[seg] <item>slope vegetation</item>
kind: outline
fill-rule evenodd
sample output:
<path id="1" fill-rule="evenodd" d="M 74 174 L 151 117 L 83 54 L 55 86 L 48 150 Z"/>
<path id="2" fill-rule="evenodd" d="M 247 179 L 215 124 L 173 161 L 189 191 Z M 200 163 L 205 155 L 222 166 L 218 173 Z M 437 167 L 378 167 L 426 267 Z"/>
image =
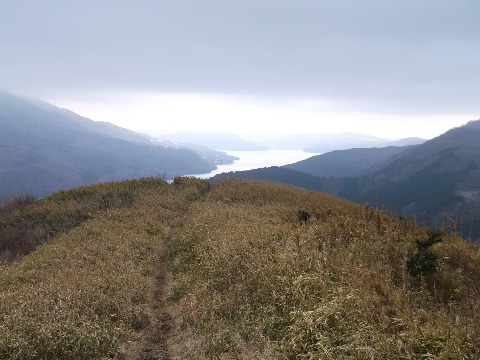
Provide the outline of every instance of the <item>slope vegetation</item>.
<path id="1" fill-rule="evenodd" d="M 212 185 L 202 179 L 178 178 L 171 184 L 152 178 L 103 184 L 59 192 L 32 204 L 28 200 L 1 212 L 0 238 L 21 230 L 14 225 L 22 220 L 28 234 L 47 234 L 39 247 L 33 246 L 25 256 L 19 253 L 0 267 L 0 358 L 13 359 L 45 358 L 70 359 L 126 358 L 133 359 L 421 359 L 429 358 L 472 359 L 480 356 L 480 289 L 478 283 L 480 256 L 478 247 L 465 241 L 449 228 L 437 233 L 365 205 L 357 205 L 323 193 L 260 181 L 223 179 Z"/>

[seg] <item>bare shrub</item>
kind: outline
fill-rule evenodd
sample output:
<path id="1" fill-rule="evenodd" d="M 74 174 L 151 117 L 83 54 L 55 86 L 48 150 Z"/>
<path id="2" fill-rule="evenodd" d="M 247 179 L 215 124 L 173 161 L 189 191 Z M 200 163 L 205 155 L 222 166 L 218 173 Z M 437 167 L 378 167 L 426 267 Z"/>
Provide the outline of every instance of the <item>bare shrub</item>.
<path id="1" fill-rule="evenodd" d="M 37 200 L 35 196 L 30 194 L 22 194 L 6 197 L 0 200 L 0 215 L 5 215 L 10 213 L 17 209 L 20 209 L 28 205 L 34 204 Z"/>

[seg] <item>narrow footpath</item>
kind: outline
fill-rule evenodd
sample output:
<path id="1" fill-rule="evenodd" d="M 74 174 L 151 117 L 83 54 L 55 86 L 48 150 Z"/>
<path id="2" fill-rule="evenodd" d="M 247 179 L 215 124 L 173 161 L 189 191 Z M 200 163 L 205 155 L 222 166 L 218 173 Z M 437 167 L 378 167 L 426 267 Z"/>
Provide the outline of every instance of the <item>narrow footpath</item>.
<path id="1" fill-rule="evenodd" d="M 172 327 L 172 317 L 170 313 L 167 300 L 170 288 L 171 280 L 168 271 L 168 245 L 175 231 L 175 226 L 170 226 L 164 240 L 162 251 L 158 263 L 157 271 L 149 298 L 149 305 L 147 311 L 151 322 L 140 340 L 138 347 L 139 351 L 134 359 L 139 360 L 170 360 L 167 343 Z"/>

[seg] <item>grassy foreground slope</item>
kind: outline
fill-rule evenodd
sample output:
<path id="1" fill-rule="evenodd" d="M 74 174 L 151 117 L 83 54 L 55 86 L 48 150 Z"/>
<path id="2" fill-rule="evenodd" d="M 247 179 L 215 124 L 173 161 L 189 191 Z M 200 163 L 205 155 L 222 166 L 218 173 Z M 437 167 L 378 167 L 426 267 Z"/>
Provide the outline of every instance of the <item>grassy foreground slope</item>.
<path id="1" fill-rule="evenodd" d="M 168 250 L 173 279 L 169 310 L 173 320 L 164 359 L 476 359 L 480 357 L 480 255 L 478 247 L 447 231 L 439 243 L 426 244 L 431 234 L 428 230 L 365 206 L 356 205 L 325 194 L 272 183 L 246 180 L 221 179 L 213 186 L 203 180 L 176 178 L 172 185 L 154 178 L 90 186 L 56 193 L 35 203 L 0 214 L 0 240 L 8 239 L 7 246 L 0 249 L 6 262 L 0 266 L 0 359 L 151 359 L 137 349 L 147 334 L 152 334 L 153 289 L 159 261 Z M 298 222 L 298 210 L 311 214 L 307 222 Z M 420 264 L 418 276 L 408 271 L 411 262 Z M 27 239 L 26 245 L 12 246 L 22 239 Z M 174 234 L 170 242 L 164 241 Z"/>
<path id="2" fill-rule="evenodd" d="M 480 270 L 480 254 L 477 247 L 464 241 L 455 234 L 446 235 L 441 242 L 420 250 L 415 241 L 424 244 L 429 237 L 428 231 L 400 219 L 317 192 L 302 190 L 285 185 L 234 179 L 221 179 L 202 201 L 193 204 L 182 228 L 172 242 L 170 251 L 175 282 L 172 298 L 178 302 L 177 329 L 170 341 L 173 359 L 473 359 L 480 358 L 480 292 L 478 278 Z M 428 262 L 426 252 L 437 255 L 436 271 L 422 270 L 421 275 L 415 276 L 408 274 L 407 261 Z M 305 211 L 312 215 L 306 224 L 298 223 L 297 210 Z"/>
<path id="3" fill-rule="evenodd" d="M 9 262 L 0 267 L 0 359 L 83 359 L 120 358 L 127 352 L 128 344 L 138 339 L 140 330 L 148 327 L 147 304 L 157 263 L 162 251 L 163 240 L 171 223 L 185 210 L 186 205 L 194 199 L 198 190 L 195 186 L 179 189 L 159 179 L 151 179 L 103 184 L 58 192 L 36 203 L 0 217 L 0 235 L 2 240 L 19 232 L 29 239 L 27 245 L 32 246 L 32 239 L 40 240 L 46 234 L 51 234 L 36 250 L 14 262 Z M 39 236 L 35 237 L 31 233 L 36 231 Z M 19 229 L 12 222 L 21 224 Z"/>

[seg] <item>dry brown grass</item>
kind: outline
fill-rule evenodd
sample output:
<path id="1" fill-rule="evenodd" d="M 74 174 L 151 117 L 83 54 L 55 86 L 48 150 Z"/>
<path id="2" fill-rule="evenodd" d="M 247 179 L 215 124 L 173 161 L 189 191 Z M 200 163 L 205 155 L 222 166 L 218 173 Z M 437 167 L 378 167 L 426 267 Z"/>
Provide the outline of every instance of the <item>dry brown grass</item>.
<path id="1" fill-rule="evenodd" d="M 183 212 L 197 190 L 194 186 L 180 188 L 169 185 L 158 178 L 106 184 L 56 193 L 39 205 L 44 212 L 37 207 L 16 215 L 26 214 L 32 219 L 44 218 L 54 214 L 55 223 L 63 208 L 68 216 L 76 206 L 82 221 L 76 221 L 76 227 L 64 230 L 60 235 L 50 237 L 47 242 L 28 255 L 0 267 L 0 359 L 93 359 L 121 357 L 129 343 L 135 342 L 139 335 L 139 331 L 149 325 L 146 307 L 156 262 L 161 251 L 166 229 L 179 212 Z"/>
<path id="2" fill-rule="evenodd" d="M 98 185 L 57 193 L 46 199 L 13 211 L 2 219 L 2 226 L 16 219 L 30 225 L 36 223 L 51 231 L 43 244 L 30 254 L 0 266 L 0 359 L 93 359 L 126 357 L 149 324 L 148 304 L 155 267 L 167 229 L 183 218 L 169 246 L 170 266 L 175 278 L 170 298 L 175 325 L 168 343 L 170 359 L 480 359 L 480 291 L 479 287 L 480 255 L 478 248 L 451 233 L 428 249 L 438 257 L 437 271 L 430 275 L 413 277 L 407 271 L 407 261 L 418 251 L 415 240 L 428 238 L 428 230 L 393 216 L 316 192 L 263 182 L 239 180 L 222 180 L 212 187 L 206 181 L 178 177 L 171 186 L 158 178 Z M 298 222 L 298 210 L 311 214 L 306 224 Z"/>
<path id="3" fill-rule="evenodd" d="M 320 193 L 260 182 L 236 180 L 223 180 L 217 184 L 204 200 L 193 205 L 171 248 L 172 266 L 176 280 L 173 299 L 178 300 L 177 335 L 170 341 L 179 358 L 236 359 L 402 359 L 442 358 L 447 359 L 472 359 L 480 357 L 480 306 L 477 276 L 480 264 L 479 249 L 454 235 L 447 236 L 442 243 L 433 246 L 432 251 L 439 255 L 439 271 L 432 275 L 413 278 L 406 271 L 406 260 L 415 252 L 415 239 L 427 237 L 427 231 L 405 221 L 364 206 L 357 206 Z M 313 215 L 306 225 L 299 224 L 296 215 L 298 210 L 304 210 Z"/>

